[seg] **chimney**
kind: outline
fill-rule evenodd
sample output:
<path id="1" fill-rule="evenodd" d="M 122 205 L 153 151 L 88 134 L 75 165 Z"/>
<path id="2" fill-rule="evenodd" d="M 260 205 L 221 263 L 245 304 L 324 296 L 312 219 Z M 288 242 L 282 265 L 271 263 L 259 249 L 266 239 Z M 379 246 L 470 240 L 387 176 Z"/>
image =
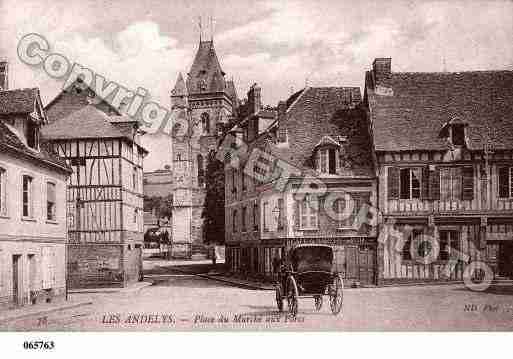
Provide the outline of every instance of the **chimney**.
<path id="1" fill-rule="evenodd" d="M 372 66 L 374 75 L 376 82 L 378 82 L 385 79 L 388 79 L 391 73 L 391 58 L 376 58 L 374 61 Z"/>
<path id="2" fill-rule="evenodd" d="M 286 119 L 286 115 L 287 105 L 285 101 L 279 101 L 277 110 L 278 116 L 278 141 L 279 143 L 283 143 L 287 142 L 287 132 L 285 123 Z"/>
<path id="3" fill-rule="evenodd" d="M 0 90 L 7 90 L 9 89 L 8 82 L 8 65 L 7 61 L 0 61 Z"/>

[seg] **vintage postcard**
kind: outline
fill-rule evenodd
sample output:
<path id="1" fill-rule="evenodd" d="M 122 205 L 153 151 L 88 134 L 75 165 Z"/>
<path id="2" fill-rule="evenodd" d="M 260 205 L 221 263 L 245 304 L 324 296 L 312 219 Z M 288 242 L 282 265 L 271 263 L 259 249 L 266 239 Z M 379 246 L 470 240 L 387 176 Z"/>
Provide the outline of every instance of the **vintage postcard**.
<path id="1" fill-rule="evenodd" d="M 513 324 L 513 1 L 254 1 L 244 0 L 202 1 L 0 0 L 0 333 L 15 332 L 324 331 L 512 331 Z M 50 340 L 26 340 L 22 347 L 28 351 L 52 351 L 56 344 Z"/>

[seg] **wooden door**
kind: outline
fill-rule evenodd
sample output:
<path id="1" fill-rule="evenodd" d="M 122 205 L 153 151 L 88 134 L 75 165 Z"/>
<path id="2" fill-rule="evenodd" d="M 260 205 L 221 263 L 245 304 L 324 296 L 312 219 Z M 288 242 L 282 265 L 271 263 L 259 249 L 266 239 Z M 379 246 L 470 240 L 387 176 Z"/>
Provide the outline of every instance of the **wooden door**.
<path id="1" fill-rule="evenodd" d="M 499 275 L 499 269 L 498 271 L 499 261 L 499 257 L 500 247 L 499 243 L 495 242 L 489 242 L 486 247 L 487 251 L 487 258 L 488 264 L 491 268 L 493 271 L 494 275 Z"/>

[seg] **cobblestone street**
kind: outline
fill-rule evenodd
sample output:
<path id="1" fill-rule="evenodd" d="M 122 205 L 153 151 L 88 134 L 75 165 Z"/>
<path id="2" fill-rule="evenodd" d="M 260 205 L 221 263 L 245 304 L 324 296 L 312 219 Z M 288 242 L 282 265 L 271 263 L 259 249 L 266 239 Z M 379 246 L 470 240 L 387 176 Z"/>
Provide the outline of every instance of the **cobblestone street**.
<path id="1" fill-rule="evenodd" d="M 321 311 L 315 312 L 312 298 L 300 300 L 297 318 L 293 320 L 277 311 L 273 291 L 242 289 L 192 274 L 186 274 L 168 268 L 160 271 L 166 273 L 152 274 L 147 277 L 154 283 L 135 292 L 104 293 L 100 292 L 72 294 L 72 300 L 91 300 L 93 304 L 72 309 L 59 311 L 40 316 L 29 317 L 2 324 L 2 330 L 26 330 L 71 331 L 75 330 L 104 331 L 135 330 L 139 331 L 160 330 L 219 329 L 234 330 L 246 329 L 297 330 L 406 330 L 412 331 L 437 330 L 513 330 L 513 285 L 497 285 L 482 293 L 473 292 L 460 285 L 449 285 L 345 289 L 343 312 L 338 316 L 332 316 L 327 298 Z"/>

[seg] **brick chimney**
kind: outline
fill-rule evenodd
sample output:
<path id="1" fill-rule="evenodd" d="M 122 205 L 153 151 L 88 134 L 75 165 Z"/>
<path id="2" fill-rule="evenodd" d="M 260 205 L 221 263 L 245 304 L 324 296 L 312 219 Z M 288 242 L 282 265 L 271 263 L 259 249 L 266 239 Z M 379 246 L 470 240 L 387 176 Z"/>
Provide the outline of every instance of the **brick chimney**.
<path id="1" fill-rule="evenodd" d="M 373 63 L 372 67 L 374 75 L 376 82 L 380 82 L 381 81 L 389 78 L 391 73 L 391 58 L 376 58 Z"/>
<path id="2" fill-rule="evenodd" d="M 287 105 L 285 101 L 280 101 L 278 104 L 277 112 L 278 116 L 278 132 L 277 136 L 278 138 L 278 142 L 281 143 L 287 142 L 287 134 L 285 122 L 286 120 L 286 115 Z"/>
<path id="3" fill-rule="evenodd" d="M 261 99 L 261 89 L 255 82 L 250 88 L 248 92 L 248 107 L 249 113 L 253 113 L 253 114 L 257 113 L 261 110 L 262 106 Z"/>
<path id="4" fill-rule="evenodd" d="M 0 61 L 0 90 L 7 90 L 9 89 L 8 82 L 8 65 L 7 61 Z"/>

